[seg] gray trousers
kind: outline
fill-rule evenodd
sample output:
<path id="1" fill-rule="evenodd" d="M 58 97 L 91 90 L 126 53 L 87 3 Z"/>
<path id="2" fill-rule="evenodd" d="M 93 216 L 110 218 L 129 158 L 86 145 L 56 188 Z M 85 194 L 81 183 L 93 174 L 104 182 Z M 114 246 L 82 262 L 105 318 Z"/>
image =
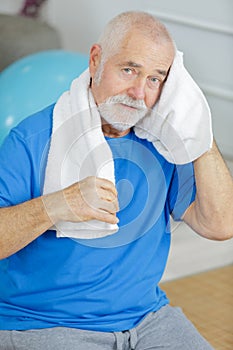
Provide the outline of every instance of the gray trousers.
<path id="1" fill-rule="evenodd" d="M 160 350 L 214 350 L 199 333 L 189 320 L 185 317 L 180 308 L 177 308 L 167 305 L 155 313 L 151 313 L 138 325 L 134 328 L 123 332 L 114 332 L 110 333 L 104 332 L 87 331 L 71 328 L 58 327 L 54 328 L 30 330 L 24 331 L 0 331 L 0 350 L 133 350 L 151 350 L 155 349 Z"/>

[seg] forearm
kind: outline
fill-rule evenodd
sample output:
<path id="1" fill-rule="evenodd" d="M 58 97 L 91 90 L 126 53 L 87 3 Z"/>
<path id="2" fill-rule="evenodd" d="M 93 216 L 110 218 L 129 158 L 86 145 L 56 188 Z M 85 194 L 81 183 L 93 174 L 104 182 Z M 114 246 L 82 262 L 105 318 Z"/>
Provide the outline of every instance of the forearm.
<path id="1" fill-rule="evenodd" d="M 214 141 L 212 149 L 194 162 L 194 167 L 197 192 L 195 201 L 185 215 L 184 220 L 196 231 L 207 238 L 221 240 L 227 239 L 233 236 L 233 181 L 230 173 Z"/>
<path id="2" fill-rule="evenodd" d="M 15 206 L 3 208 L 0 209 L 0 260 L 14 253 L 23 248 L 42 234 L 53 225 L 60 221 L 64 221 L 79 222 L 93 220 L 98 220 L 112 224 L 116 224 L 118 220 L 116 216 L 118 209 L 117 193 L 115 187 L 110 181 L 93 177 L 89 177 L 64 189 L 23 203 Z"/>
<path id="3" fill-rule="evenodd" d="M 15 206 L 3 208 L 0 209 L 0 259 L 5 258 L 13 254 L 27 245 L 35 239 L 46 231 L 53 224 L 48 214 L 44 204 L 43 197 L 37 198 Z"/>

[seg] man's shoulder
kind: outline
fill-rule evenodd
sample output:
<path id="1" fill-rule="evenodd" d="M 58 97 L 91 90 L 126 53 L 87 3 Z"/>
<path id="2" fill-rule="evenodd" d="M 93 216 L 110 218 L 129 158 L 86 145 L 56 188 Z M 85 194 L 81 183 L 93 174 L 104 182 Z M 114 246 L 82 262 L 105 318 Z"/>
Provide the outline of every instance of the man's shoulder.
<path id="1" fill-rule="evenodd" d="M 53 114 L 54 104 L 51 105 L 27 117 L 20 122 L 17 126 L 12 129 L 12 132 L 17 133 L 19 137 L 23 139 L 25 142 L 29 142 L 40 137 L 48 139 L 50 137 L 52 129 L 52 118 Z"/>

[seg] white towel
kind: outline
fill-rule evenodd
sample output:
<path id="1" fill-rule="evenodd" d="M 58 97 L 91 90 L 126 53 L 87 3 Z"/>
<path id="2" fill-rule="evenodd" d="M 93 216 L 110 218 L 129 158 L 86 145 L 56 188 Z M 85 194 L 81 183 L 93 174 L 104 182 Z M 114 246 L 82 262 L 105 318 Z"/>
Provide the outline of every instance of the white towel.
<path id="1" fill-rule="evenodd" d="M 177 51 L 172 65 L 165 83 L 160 97 L 153 109 L 152 115 L 147 116 L 135 126 L 135 132 L 138 137 L 147 139 L 153 143 L 158 152 L 162 154 L 166 160 L 172 163 L 179 164 L 183 164 L 191 162 L 199 157 L 211 148 L 213 140 L 211 115 L 209 107 L 205 97 L 200 89 L 186 70 L 183 63 L 183 52 Z"/>
<path id="2" fill-rule="evenodd" d="M 105 178 L 115 183 L 114 172 L 114 165 L 111 151 L 104 137 L 101 127 L 101 120 L 94 100 L 89 88 L 90 76 L 87 70 L 81 76 L 73 81 L 71 85 L 70 91 L 64 93 L 59 99 L 54 107 L 53 118 L 53 127 L 51 141 L 47 163 L 43 193 L 46 194 L 60 190 L 88 176 L 95 176 Z M 75 223 L 71 222 L 59 222 L 53 227 L 57 232 L 57 237 L 69 237 L 87 239 L 98 238 L 115 233 L 118 229 L 118 225 L 110 224 L 95 220 Z"/>
<path id="3" fill-rule="evenodd" d="M 53 116 L 53 127 L 51 141 L 46 170 L 44 188 L 44 194 L 60 190 L 88 176 L 97 176 L 105 178 L 115 183 L 114 174 L 114 165 L 111 151 L 104 137 L 101 127 L 101 119 L 89 86 L 90 78 L 88 69 L 83 74 L 72 82 L 70 90 L 64 93 L 59 99 L 55 106 Z M 194 160 L 210 149 L 213 140 L 210 110 L 203 94 L 184 67 L 183 62 L 183 56 L 182 52 L 177 52 L 160 97 L 151 114 L 142 119 L 134 128 L 135 134 L 139 137 L 152 142 L 157 150 L 171 163 L 184 164 Z M 68 237 L 89 239 L 103 237 L 117 232 L 118 226 L 94 220 L 80 223 L 62 222 L 56 223 L 57 237 Z"/>

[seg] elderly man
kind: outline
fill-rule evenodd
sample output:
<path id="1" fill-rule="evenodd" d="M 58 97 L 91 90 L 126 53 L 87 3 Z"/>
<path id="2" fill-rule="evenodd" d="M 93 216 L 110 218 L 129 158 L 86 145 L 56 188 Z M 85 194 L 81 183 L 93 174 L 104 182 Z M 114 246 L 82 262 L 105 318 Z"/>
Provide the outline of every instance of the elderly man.
<path id="1" fill-rule="evenodd" d="M 211 127 L 205 100 L 192 80 L 184 71 L 178 53 L 172 39 L 164 26 L 149 14 L 138 12 L 127 12 L 119 15 L 108 24 L 98 43 L 91 47 L 89 69 L 72 83 L 70 91 L 63 94 L 57 103 L 28 118 L 13 129 L 1 148 L 0 159 L 0 259 L 0 349 L 77 349 L 81 350 L 128 349 L 207 350 L 212 348 L 179 309 L 170 306 L 167 297 L 158 285 L 164 271 L 170 244 L 170 214 L 176 220 L 183 220 L 202 236 L 216 240 L 224 240 L 233 236 L 233 182 L 211 135 Z M 194 91 L 187 100 L 181 100 L 179 88 L 184 96 L 187 90 Z M 187 136 L 180 128 L 188 123 Z M 188 108 L 199 104 L 201 109 L 193 111 Z M 179 125 L 179 118 L 183 113 L 185 117 Z M 189 128 L 194 136 L 188 137 Z"/>

